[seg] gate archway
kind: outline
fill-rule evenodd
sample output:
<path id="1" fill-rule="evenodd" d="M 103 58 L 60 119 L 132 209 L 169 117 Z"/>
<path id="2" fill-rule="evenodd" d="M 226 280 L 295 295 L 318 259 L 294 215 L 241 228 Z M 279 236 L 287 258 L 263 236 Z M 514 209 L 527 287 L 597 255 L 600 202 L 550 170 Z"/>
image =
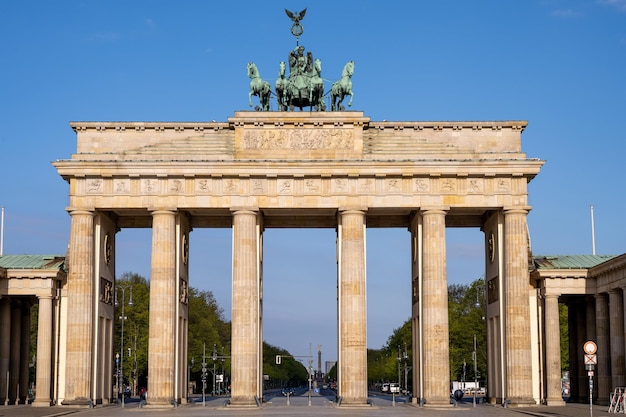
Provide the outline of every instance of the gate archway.
<path id="1" fill-rule="evenodd" d="M 490 399 L 516 404 L 534 403 L 536 389 L 531 362 L 536 353 L 532 345 L 528 241 L 526 219 L 529 208 L 527 183 L 538 174 L 544 161 L 527 158 L 520 147 L 525 121 L 480 122 L 373 122 L 361 112 L 296 113 L 282 112 L 238 112 L 226 122 L 170 123 L 149 122 L 78 122 L 70 124 L 77 134 L 77 151 L 70 159 L 54 162 L 59 174 L 69 182 L 71 226 L 67 286 L 67 310 L 63 322 L 65 338 L 61 354 L 60 397 L 65 405 L 110 401 L 110 334 L 113 306 L 100 297 L 115 281 L 115 231 L 127 227 L 152 227 L 151 300 L 150 324 L 148 403 L 169 406 L 185 397 L 187 305 L 189 232 L 198 227 L 228 227 L 233 229 L 232 405 L 255 406 L 262 393 L 263 231 L 275 227 L 329 227 L 337 230 L 339 382 L 338 392 L 343 404 L 367 404 L 365 256 L 366 230 L 371 227 L 407 227 L 411 236 L 413 345 L 414 401 L 430 406 L 449 405 L 449 374 L 445 227 L 479 227 L 485 234 Z"/>

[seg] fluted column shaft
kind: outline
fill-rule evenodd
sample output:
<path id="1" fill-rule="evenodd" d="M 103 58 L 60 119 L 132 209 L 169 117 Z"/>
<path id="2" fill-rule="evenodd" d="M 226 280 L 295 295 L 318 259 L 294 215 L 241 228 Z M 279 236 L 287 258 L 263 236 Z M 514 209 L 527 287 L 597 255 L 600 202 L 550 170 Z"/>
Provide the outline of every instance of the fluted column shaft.
<path id="1" fill-rule="evenodd" d="M 366 332 L 367 328 L 366 291 L 365 226 L 366 219 L 364 210 L 346 210 L 340 212 L 341 235 L 340 240 L 341 245 L 339 295 L 339 325 L 341 330 L 339 335 L 340 363 L 340 394 L 342 398 L 342 404 L 367 404 L 367 345 Z"/>
<path id="2" fill-rule="evenodd" d="M 623 297 L 621 290 L 615 289 L 609 292 L 609 307 L 611 335 L 610 338 L 610 348 L 612 379 L 612 387 L 623 387 L 625 383 L 624 368 L 624 320 Z"/>
<path id="3" fill-rule="evenodd" d="M 18 399 L 20 404 L 26 404 L 28 399 L 29 377 L 30 336 L 31 301 L 25 300 L 22 305 L 21 320 L 21 343 L 20 347 L 21 351 L 20 356 L 19 385 L 19 397 Z"/>
<path id="4" fill-rule="evenodd" d="M 148 405 L 169 405 L 174 398 L 175 343 L 176 305 L 177 300 L 176 287 L 177 280 L 176 273 L 176 231 L 175 212 L 167 210 L 152 211 L 152 248 L 150 290 L 149 341 L 148 362 Z"/>
<path id="5" fill-rule="evenodd" d="M 258 212 L 253 210 L 238 210 L 233 212 L 233 244 L 232 297 L 232 380 L 231 401 L 232 405 L 247 406 L 252 406 L 256 404 L 255 398 L 258 394 L 260 386 L 260 360 L 259 356 L 261 351 L 260 314 L 259 250 L 260 240 L 257 224 Z"/>
<path id="6" fill-rule="evenodd" d="M 597 383 L 598 387 L 597 404 L 602 405 L 607 405 L 611 389 L 611 374 L 610 342 L 610 330 L 608 298 L 607 293 L 595 294 L 596 304 L 596 333 L 597 355 Z"/>
<path id="7" fill-rule="evenodd" d="M 9 400 L 9 404 L 17 404 L 20 368 L 21 344 L 21 320 L 22 300 L 13 300 L 11 308 L 11 351 L 10 364 L 9 391 L 8 396 Z"/>
<path id="8" fill-rule="evenodd" d="M 585 310 L 580 312 L 579 319 L 585 326 L 585 333 L 586 337 L 581 337 L 578 344 L 578 347 L 582 353 L 582 347 L 586 341 L 597 341 L 596 316 L 596 301 L 594 296 L 585 297 Z M 586 370 L 584 365 L 579 366 L 580 384 L 580 398 L 585 403 L 589 403 L 589 391 L 587 370 Z M 594 378 L 593 393 L 592 391 L 593 398 L 597 398 L 598 390 L 597 378 Z"/>
<path id="9" fill-rule="evenodd" d="M 547 405 L 563 405 L 561 386 L 561 366 L 560 343 L 560 335 L 558 297 L 557 295 L 545 295 L 545 334 L 546 356 L 546 376 L 547 384 L 546 388 L 547 400 Z"/>
<path id="10" fill-rule="evenodd" d="M 577 341 L 582 337 L 581 334 L 584 330 L 577 318 L 577 315 L 581 308 L 580 300 L 574 299 L 569 299 L 567 303 L 568 311 L 568 350 L 570 377 L 570 401 L 576 402 L 580 400 L 579 395 L 579 367 L 582 366 L 582 361 L 581 357 L 582 353 L 581 348 L 582 344 Z"/>
<path id="11" fill-rule="evenodd" d="M 0 299 L 0 406 L 5 405 L 7 400 L 6 396 L 8 386 L 6 376 L 9 371 L 10 353 L 11 329 L 11 301 L 5 297 Z"/>
<path id="12" fill-rule="evenodd" d="M 32 405 L 34 407 L 42 406 L 47 407 L 51 405 L 51 383 L 52 361 L 52 355 L 53 305 L 52 296 L 41 296 L 39 300 L 38 322 L 37 347 L 36 388 L 36 397 Z"/>
<path id="13" fill-rule="evenodd" d="M 69 250 L 69 262 L 67 284 L 67 321 L 65 399 L 62 404 L 75 405 L 86 405 L 90 402 L 91 372 L 93 353 L 93 332 L 94 280 L 94 214 L 89 211 L 76 210 L 71 212 L 71 220 Z"/>
<path id="14" fill-rule="evenodd" d="M 507 393 L 506 397 L 512 405 L 534 404 L 532 388 L 531 343 L 529 289 L 527 223 L 526 225 L 527 210 L 521 209 L 513 209 L 504 211 L 505 221 L 504 241 L 505 249 L 505 275 L 504 279 L 505 291 L 505 336 L 507 376 Z"/>
<path id="15" fill-rule="evenodd" d="M 446 211 L 436 209 L 423 211 L 423 229 L 422 256 L 423 260 L 422 277 L 422 298 L 423 382 L 424 397 L 426 406 L 449 406 L 450 402 L 449 330 L 448 313 L 448 293 L 446 269 L 446 254 L 445 221 Z"/>

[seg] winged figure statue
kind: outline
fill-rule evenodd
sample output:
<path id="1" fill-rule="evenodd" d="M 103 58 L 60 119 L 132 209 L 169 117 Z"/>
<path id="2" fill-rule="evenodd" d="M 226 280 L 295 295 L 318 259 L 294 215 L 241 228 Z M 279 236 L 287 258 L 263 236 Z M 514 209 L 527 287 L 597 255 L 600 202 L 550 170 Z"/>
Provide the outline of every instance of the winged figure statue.
<path id="1" fill-rule="evenodd" d="M 294 23 L 295 24 L 299 24 L 299 23 L 304 17 L 307 9 L 306 8 L 300 12 L 292 12 L 286 9 L 285 10 L 286 13 Z"/>

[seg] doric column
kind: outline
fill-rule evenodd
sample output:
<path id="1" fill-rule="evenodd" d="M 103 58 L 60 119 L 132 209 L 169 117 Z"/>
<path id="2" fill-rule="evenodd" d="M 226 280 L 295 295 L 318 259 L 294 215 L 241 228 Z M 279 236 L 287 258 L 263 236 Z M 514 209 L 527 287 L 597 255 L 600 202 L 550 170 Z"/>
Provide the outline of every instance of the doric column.
<path id="1" fill-rule="evenodd" d="M 577 318 L 577 314 L 581 307 L 580 300 L 576 298 L 567 298 L 568 318 L 568 349 L 570 380 L 570 401 L 577 402 L 580 400 L 579 395 L 579 366 L 582 366 L 582 352 L 581 347 L 583 345 L 578 343 L 578 339 L 582 336 L 579 334 L 584 331 Z"/>
<path id="2" fill-rule="evenodd" d="M 170 406 L 174 399 L 175 367 L 175 344 L 176 336 L 175 329 L 177 296 L 176 291 L 176 220 L 174 211 L 166 210 L 157 210 L 152 212 L 152 248 L 150 288 L 149 337 L 148 360 L 148 404 L 154 406 Z"/>
<path id="3" fill-rule="evenodd" d="M 547 400 L 547 405 L 563 405 L 561 386 L 561 366 L 560 343 L 560 335 L 558 297 L 557 295 L 546 295 L 544 299 L 545 301 L 545 335 L 546 367 L 546 376 L 547 384 L 546 388 Z"/>
<path id="4" fill-rule="evenodd" d="M 610 340 L 610 327 L 608 307 L 608 297 L 606 293 L 595 294 L 596 304 L 596 333 L 597 355 L 597 383 L 598 387 L 597 404 L 602 405 L 607 405 L 611 390 L 611 381 Z"/>
<path id="5" fill-rule="evenodd" d="M 584 310 L 581 309 L 579 316 L 579 320 L 581 324 L 584 323 L 585 329 L 585 337 L 581 337 L 578 343 L 578 347 L 582 353 L 582 347 L 586 341 L 597 341 L 596 316 L 596 301 L 594 296 L 588 296 L 584 298 L 585 306 Z M 579 366 L 580 384 L 580 397 L 583 403 L 589 403 L 589 391 L 587 370 L 586 370 L 584 365 Z M 594 379 L 593 392 L 592 394 L 593 398 L 598 398 L 598 384 L 596 379 Z"/>
<path id="6" fill-rule="evenodd" d="M 22 304 L 21 321 L 20 327 L 21 329 L 21 343 L 20 347 L 21 351 L 20 356 L 19 385 L 19 394 L 18 399 L 20 404 L 26 404 L 28 399 L 29 377 L 30 342 L 30 336 L 31 302 L 28 300 L 24 300 Z"/>
<path id="7" fill-rule="evenodd" d="M 9 404 L 18 404 L 18 392 L 20 368 L 21 350 L 21 319 L 22 301 L 18 299 L 13 299 L 11 307 L 11 350 L 9 370 L 10 374 L 9 381 L 9 390 L 8 394 Z"/>
<path id="8" fill-rule="evenodd" d="M 260 243 L 260 231 L 257 227 L 259 214 L 257 210 L 245 209 L 233 210 L 233 245 L 232 296 L 232 366 L 231 370 L 232 376 L 231 405 L 244 407 L 256 406 L 261 384 L 261 354 L 260 303 L 260 273 L 259 269 Z"/>
<path id="9" fill-rule="evenodd" d="M 423 369 L 423 389 L 425 406 L 450 406 L 449 330 L 448 321 L 448 293 L 446 269 L 446 252 L 445 223 L 446 211 L 439 209 L 429 209 L 422 212 L 423 226 L 422 256 L 423 260 L 422 277 L 422 298 L 421 309 L 422 313 Z"/>
<path id="10" fill-rule="evenodd" d="M 6 405 L 8 400 L 6 395 L 8 386 L 6 376 L 9 371 L 10 353 L 11 329 L 11 305 L 10 300 L 6 297 L 2 297 L 0 300 L 0 406 Z"/>
<path id="11" fill-rule="evenodd" d="M 618 289 L 609 290 L 609 307 L 611 336 L 610 337 L 610 350 L 612 379 L 612 387 L 623 387 L 625 383 L 624 368 L 624 319 L 623 298 L 622 291 Z"/>
<path id="12" fill-rule="evenodd" d="M 36 397 L 32 405 L 34 407 L 49 407 L 51 404 L 51 383 L 52 361 L 52 341 L 53 337 L 52 333 L 53 325 L 53 307 L 52 296 L 41 296 L 39 300 L 38 323 L 37 344 L 36 390 Z"/>
<path id="13" fill-rule="evenodd" d="M 94 284 L 94 240 L 93 213 L 89 211 L 75 210 L 70 213 L 71 219 L 67 287 L 67 317 L 65 394 L 64 405 L 90 405 L 91 370 L 93 355 L 92 342 L 93 338 Z"/>
<path id="14" fill-rule="evenodd" d="M 530 322 L 528 252 L 527 227 L 526 221 L 527 210 L 519 208 L 504 211 L 505 222 L 504 239 L 505 252 L 504 257 L 505 268 L 504 272 L 505 310 L 504 318 L 505 322 L 505 349 L 507 372 L 507 390 L 506 399 L 511 406 L 534 404 L 532 387 L 531 340 Z"/>
<path id="15" fill-rule="evenodd" d="M 342 404 L 353 405 L 367 405 L 367 367 L 366 322 L 367 318 L 366 303 L 365 231 L 366 218 L 364 210 L 344 210 L 339 213 L 340 234 L 339 239 L 340 248 L 339 283 L 339 368 L 339 394 L 342 398 Z"/>

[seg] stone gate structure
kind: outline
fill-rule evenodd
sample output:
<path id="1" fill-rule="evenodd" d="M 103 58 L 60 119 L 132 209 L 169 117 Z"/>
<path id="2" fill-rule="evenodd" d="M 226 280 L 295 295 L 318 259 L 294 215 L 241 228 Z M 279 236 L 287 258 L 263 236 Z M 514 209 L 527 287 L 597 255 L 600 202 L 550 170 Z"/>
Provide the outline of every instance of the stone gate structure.
<path id="1" fill-rule="evenodd" d="M 161 122 L 71 122 L 77 136 L 77 151 L 70 159 L 53 162 L 60 175 L 69 183 L 71 227 L 68 259 L 66 327 L 60 353 L 59 399 L 64 404 L 106 403 L 112 399 L 113 307 L 109 294 L 115 285 L 115 234 L 122 228 L 139 227 L 152 228 L 152 259 L 150 279 L 149 406 L 168 406 L 185 398 L 187 353 L 187 305 L 189 236 L 194 228 L 225 227 L 233 229 L 232 384 L 231 406 L 255 406 L 262 393 L 263 265 L 263 231 L 270 227 L 323 227 L 337 230 L 338 294 L 338 392 L 343 406 L 367 404 L 366 285 L 365 241 L 368 227 L 407 227 L 407 244 L 412 245 L 412 289 L 413 357 L 414 402 L 428 406 L 449 405 L 448 323 L 445 227 L 478 227 L 484 232 L 486 259 L 489 399 L 514 405 L 534 404 L 539 397 L 537 334 L 531 330 L 534 289 L 529 280 L 528 184 L 539 172 L 544 161 L 527 158 L 520 147 L 525 121 L 454 122 L 374 122 L 359 112 L 237 112 L 226 122 L 169 123 Z"/>

